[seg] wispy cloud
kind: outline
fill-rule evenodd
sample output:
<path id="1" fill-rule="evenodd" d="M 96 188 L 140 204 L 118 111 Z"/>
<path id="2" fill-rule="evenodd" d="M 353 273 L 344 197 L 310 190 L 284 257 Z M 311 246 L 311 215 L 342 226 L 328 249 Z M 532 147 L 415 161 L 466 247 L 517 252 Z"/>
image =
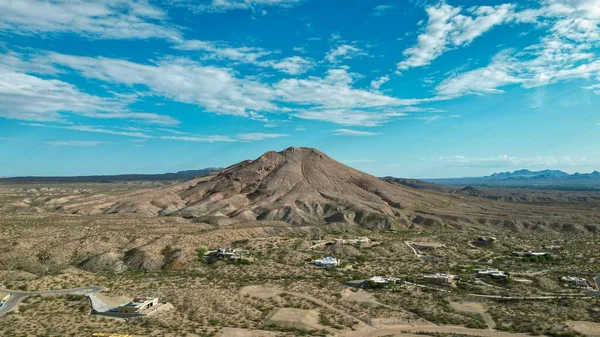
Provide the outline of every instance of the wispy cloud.
<path id="1" fill-rule="evenodd" d="M 111 119 L 125 119 L 136 120 L 148 123 L 166 125 L 173 125 L 179 122 L 170 116 L 151 113 L 130 112 L 125 105 L 129 102 L 124 102 L 118 97 L 102 97 L 84 93 L 72 84 L 55 79 L 47 79 L 9 70 L 0 65 L 0 117 L 12 119 L 35 121 L 66 121 L 65 113 L 71 113 L 93 118 Z"/>
<path id="2" fill-rule="evenodd" d="M 454 156 L 441 156 L 436 159 L 445 166 L 472 167 L 497 168 L 546 168 L 564 166 L 572 167 L 585 166 L 588 162 L 588 158 L 584 156 L 579 157 L 567 156 L 540 156 L 524 157 L 512 156 L 504 154 L 495 156 L 485 157 L 469 157 L 460 155 Z"/>
<path id="3" fill-rule="evenodd" d="M 144 39 L 155 38 L 173 40 L 180 40 L 180 32 L 168 23 L 167 13 L 160 8 L 152 5 L 146 1 L 128 0 L 98 0 L 94 1 L 78 0 L 20 0 L 16 1 L 0 1 L 0 30 L 23 35 L 70 33 L 96 39 Z"/>
<path id="4" fill-rule="evenodd" d="M 82 57 L 53 53 L 49 53 L 48 58 L 56 64 L 76 70 L 86 77 L 117 84 L 146 86 L 152 94 L 163 96 L 176 101 L 193 104 L 203 107 L 208 112 L 245 117 L 268 122 L 263 113 L 272 112 L 289 113 L 301 118 L 329 120 L 333 122 L 349 118 L 340 118 L 342 113 L 334 109 L 352 109 L 369 108 L 378 109 L 416 104 L 425 100 L 417 99 L 399 99 L 379 93 L 353 88 L 353 82 L 356 75 L 343 68 L 329 69 L 324 77 L 311 76 L 303 79 L 287 78 L 271 84 L 261 82 L 253 78 L 238 78 L 231 69 L 205 66 L 191 60 L 182 58 L 167 59 L 159 61 L 155 64 L 142 64 L 116 59 Z M 377 116 L 370 117 L 371 125 L 381 123 L 398 114 L 384 112 Z M 331 112 L 336 116 L 328 118 L 313 118 L 317 115 L 325 115 Z M 349 115 L 358 114 L 349 111 Z"/>
<path id="5" fill-rule="evenodd" d="M 382 85 L 386 83 L 390 80 L 390 77 L 386 75 L 384 76 L 382 76 L 372 81 L 371 81 L 370 85 L 372 89 L 377 90 L 379 90 Z"/>
<path id="6" fill-rule="evenodd" d="M 213 143 L 216 142 L 234 142 L 237 140 L 230 138 L 232 137 L 226 136 L 213 135 L 211 136 L 160 136 L 159 139 L 166 140 L 173 140 L 191 142 Z"/>
<path id="7" fill-rule="evenodd" d="M 247 10 L 258 11 L 260 8 L 271 7 L 289 8 L 297 5 L 303 2 L 305 0 L 211 0 L 203 1 L 198 4 L 198 1 L 192 0 L 178 0 L 174 2 L 185 5 L 195 11 L 210 12 L 223 12 L 235 10 Z M 263 10 L 261 12 L 264 16 Z"/>
<path id="8" fill-rule="evenodd" d="M 403 112 L 385 112 L 356 110 L 334 109 L 328 109 L 326 110 L 306 110 L 295 113 L 294 116 L 301 119 L 325 121 L 346 126 L 355 126 L 372 127 L 381 125 L 396 117 L 405 117 L 407 114 Z"/>
<path id="9" fill-rule="evenodd" d="M 333 134 L 337 136 L 373 136 L 378 135 L 378 133 L 365 131 L 361 131 L 349 129 L 338 129 L 333 131 Z"/>
<path id="10" fill-rule="evenodd" d="M 348 44 L 342 44 L 334 47 L 327 53 L 325 57 L 328 61 L 332 63 L 336 63 L 342 60 L 350 59 L 361 56 L 367 56 L 368 54 L 361 49 L 352 45 Z"/>
<path id="11" fill-rule="evenodd" d="M 270 133 L 245 133 L 243 134 L 238 134 L 237 133 L 236 138 L 241 141 L 258 141 L 267 139 L 271 139 L 285 137 L 290 136 L 286 134 Z"/>
<path id="12" fill-rule="evenodd" d="M 508 21 L 514 18 L 514 5 L 506 4 L 495 6 L 479 6 L 469 7 L 465 16 L 462 8 L 452 6 L 442 1 L 435 5 L 427 7 L 428 22 L 422 33 L 418 37 L 416 45 L 407 49 L 403 53 L 406 59 L 397 64 L 398 70 L 403 71 L 410 68 L 426 66 L 445 52 L 451 49 L 469 44 L 475 39 L 495 26 Z"/>
<path id="13" fill-rule="evenodd" d="M 383 4 L 375 7 L 373 9 L 371 14 L 374 16 L 382 16 L 395 12 L 398 8 L 394 5 L 389 5 Z"/>
<path id="14" fill-rule="evenodd" d="M 45 143 L 47 144 L 54 147 L 94 147 L 102 144 L 106 144 L 109 142 L 99 141 L 74 141 L 70 140 L 72 141 L 49 141 Z"/>

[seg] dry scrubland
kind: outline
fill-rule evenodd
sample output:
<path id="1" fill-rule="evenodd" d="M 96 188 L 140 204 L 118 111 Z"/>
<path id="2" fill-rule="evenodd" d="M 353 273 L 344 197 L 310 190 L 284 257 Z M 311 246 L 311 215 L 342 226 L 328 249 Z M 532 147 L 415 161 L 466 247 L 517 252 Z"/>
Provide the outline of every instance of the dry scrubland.
<path id="1" fill-rule="evenodd" d="M 407 328 L 414 324 L 430 327 L 435 324 L 485 329 L 492 319 L 496 330 L 562 336 L 577 335 L 576 329 L 592 335 L 599 325 L 572 322 L 600 322 L 599 300 L 590 298 L 516 301 L 475 298 L 468 293 L 528 296 L 580 292 L 566 288 L 557 281 L 560 276 L 571 275 L 592 279 L 600 270 L 599 237 L 594 230 L 600 222 L 597 205 L 592 203 L 549 203 L 545 205 L 507 204 L 477 199 L 481 212 L 466 223 L 457 218 L 450 227 L 444 221 L 415 223 L 412 229 L 381 229 L 372 232 L 355 223 L 334 223 L 311 226 L 275 221 L 199 221 L 176 216 L 159 217 L 131 214 L 69 215 L 60 205 L 78 198 L 101 199 L 115 195 L 144 193 L 149 186 L 114 184 L 75 186 L 66 184 L 51 187 L 10 185 L 0 187 L 0 276 L 0 288 L 28 290 L 65 289 L 92 285 L 105 286 L 110 296 L 154 295 L 174 305 L 175 309 L 150 318 L 125 321 L 91 316 L 88 301 L 80 296 L 38 296 L 26 298 L 15 311 L 0 319 L 0 336 L 86 336 L 99 331 L 129 333 L 139 336 L 202 336 L 243 334 L 255 329 L 254 335 L 344 334 L 361 333 L 368 335 L 386 327 L 406 326 L 393 333 L 418 333 L 418 328 Z M 442 292 L 429 289 L 409 287 L 388 291 L 365 291 L 344 287 L 343 282 L 377 275 L 399 277 L 417 282 L 424 273 L 449 272 L 465 278 L 475 266 L 494 266 L 511 272 L 516 279 L 530 282 L 489 283 L 485 285 L 462 282 Z M 198 257 L 197 248 L 210 249 L 221 246 L 230 246 L 250 251 L 258 259 L 251 265 L 222 262 L 208 264 Z M 293 308 L 314 311 L 317 322 L 310 322 L 311 329 L 270 325 L 267 319 L 279 308 Z M 313 236 L 323 236 L 327 239 L 367 236 L 377 243 L 372 245 L 331 245 L 311 249 Z M 509 256 L 513 250 L 541 249 L 553 245 L 554 261 L 528 262 Z M 335 270 L 316 269 L 307 264 L 311 259 L 329 255 L 342 258 L 345 265 Z M 470 243 L 477 235 L 493 235 L 499 240 L 491 247 L 476 247 Z M 432 243 L 431 248 L 421 247 L 427 258 L 416 258 L 406 242 Z M 470 196 L 456 196 L 453 202 L 468 203 Z M 443 331 L 428 335 L 443 336 Z"/>

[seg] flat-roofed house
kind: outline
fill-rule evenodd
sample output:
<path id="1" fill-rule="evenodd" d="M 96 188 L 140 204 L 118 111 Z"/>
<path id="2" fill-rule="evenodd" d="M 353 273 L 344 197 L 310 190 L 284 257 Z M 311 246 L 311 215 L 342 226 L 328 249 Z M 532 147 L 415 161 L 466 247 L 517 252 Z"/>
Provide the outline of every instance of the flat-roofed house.
<path id="1" fill-rule="evenodd" d="M 457 277 L 454 275 L 442 273 L 435 273 L 437 274 L 429 275 L 424 275 L 423 278 L 424 281 L 434 283 L 450 283 Z"/>
<path id="2" fill-rule="evenodd" d="M 121 305 L 116 310 L 121 313 L 136 314 L 142 314 L 144 310 L 146 310 L 157 305 L 158 303 L 158 298 L 148 297 L 137 297 L 139 298 L 134 298 L 131 302 L 125 303 Z"/>
<path id="3" fill-rule="evenodd" d="M 588 283 L 586 279 L 585 278 L 568 276 L 564 276 L 560 278 L 562 282 L 567 284 L 573 287 L 588 287 Z"/>
<path id="4" fill-rule="evenodd" d="M 324 258 L 315 260 L 314 262 L 315 266 L 322 267 L 328 267 L 326 268 L 336 267 L 340 264 L 340 260 L 334 257 L 326 257 Z"/>

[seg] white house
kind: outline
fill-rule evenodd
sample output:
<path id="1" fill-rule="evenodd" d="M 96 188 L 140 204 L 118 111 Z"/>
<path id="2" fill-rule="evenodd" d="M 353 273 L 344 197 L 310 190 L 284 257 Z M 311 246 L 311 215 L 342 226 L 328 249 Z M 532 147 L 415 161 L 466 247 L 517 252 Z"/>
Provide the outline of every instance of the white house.
<path id="1" fill-rule="evenodd" d="M 339 266 L 340 262 L 340 260 L 334 257 L 326 257 L 324 258 L 315 260 L 314 262 L 315 266 L 322 267 L 334 267 Z"/>
<path id="2" fill-rule="evenodd" d="M 442 273 L 435 273 L 437 274 L 429 275 L 424 275 L 423 277 L 424 281 L 435 283 L 450 283 L 457 277 L 454 275 Z"/>
<path id="3" fill-rule="evenodd" d="M 563 276 L 562 278 L 561 276 L 561 281 L 568 284 L 569 285 L 575 287 L 586 287 L 588 286 L 588 282 L 585 278 L 568 276 Z"/>
<path id="4" fill-rule="evenodd" d="M 503 271 L 500 270 L 495 268 L 487 268 L 485 269 L 474 269 L 475 275 L 478 276 L 485 276 L 493 278 L 501 279 L 506 280 L 509 278 L 509 275 Z"/>

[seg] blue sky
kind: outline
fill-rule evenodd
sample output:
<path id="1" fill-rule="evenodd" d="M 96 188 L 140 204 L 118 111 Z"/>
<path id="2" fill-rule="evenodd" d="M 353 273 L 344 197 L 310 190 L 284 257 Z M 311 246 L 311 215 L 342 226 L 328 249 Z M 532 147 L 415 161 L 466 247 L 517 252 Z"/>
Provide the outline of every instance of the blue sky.
<path id="1" fill-rule="evenodd" d="M 600 166 L 600 0 L 475 1 L 391 0 L 92 0 L 0 0 L 0 158 L 0 176 L 156 173 L 228 165 L 293 145 L 315 147 L 336 159 L 373 175 L 422 178 L 475 176 L 523 168 L 591 172 Z"/>

